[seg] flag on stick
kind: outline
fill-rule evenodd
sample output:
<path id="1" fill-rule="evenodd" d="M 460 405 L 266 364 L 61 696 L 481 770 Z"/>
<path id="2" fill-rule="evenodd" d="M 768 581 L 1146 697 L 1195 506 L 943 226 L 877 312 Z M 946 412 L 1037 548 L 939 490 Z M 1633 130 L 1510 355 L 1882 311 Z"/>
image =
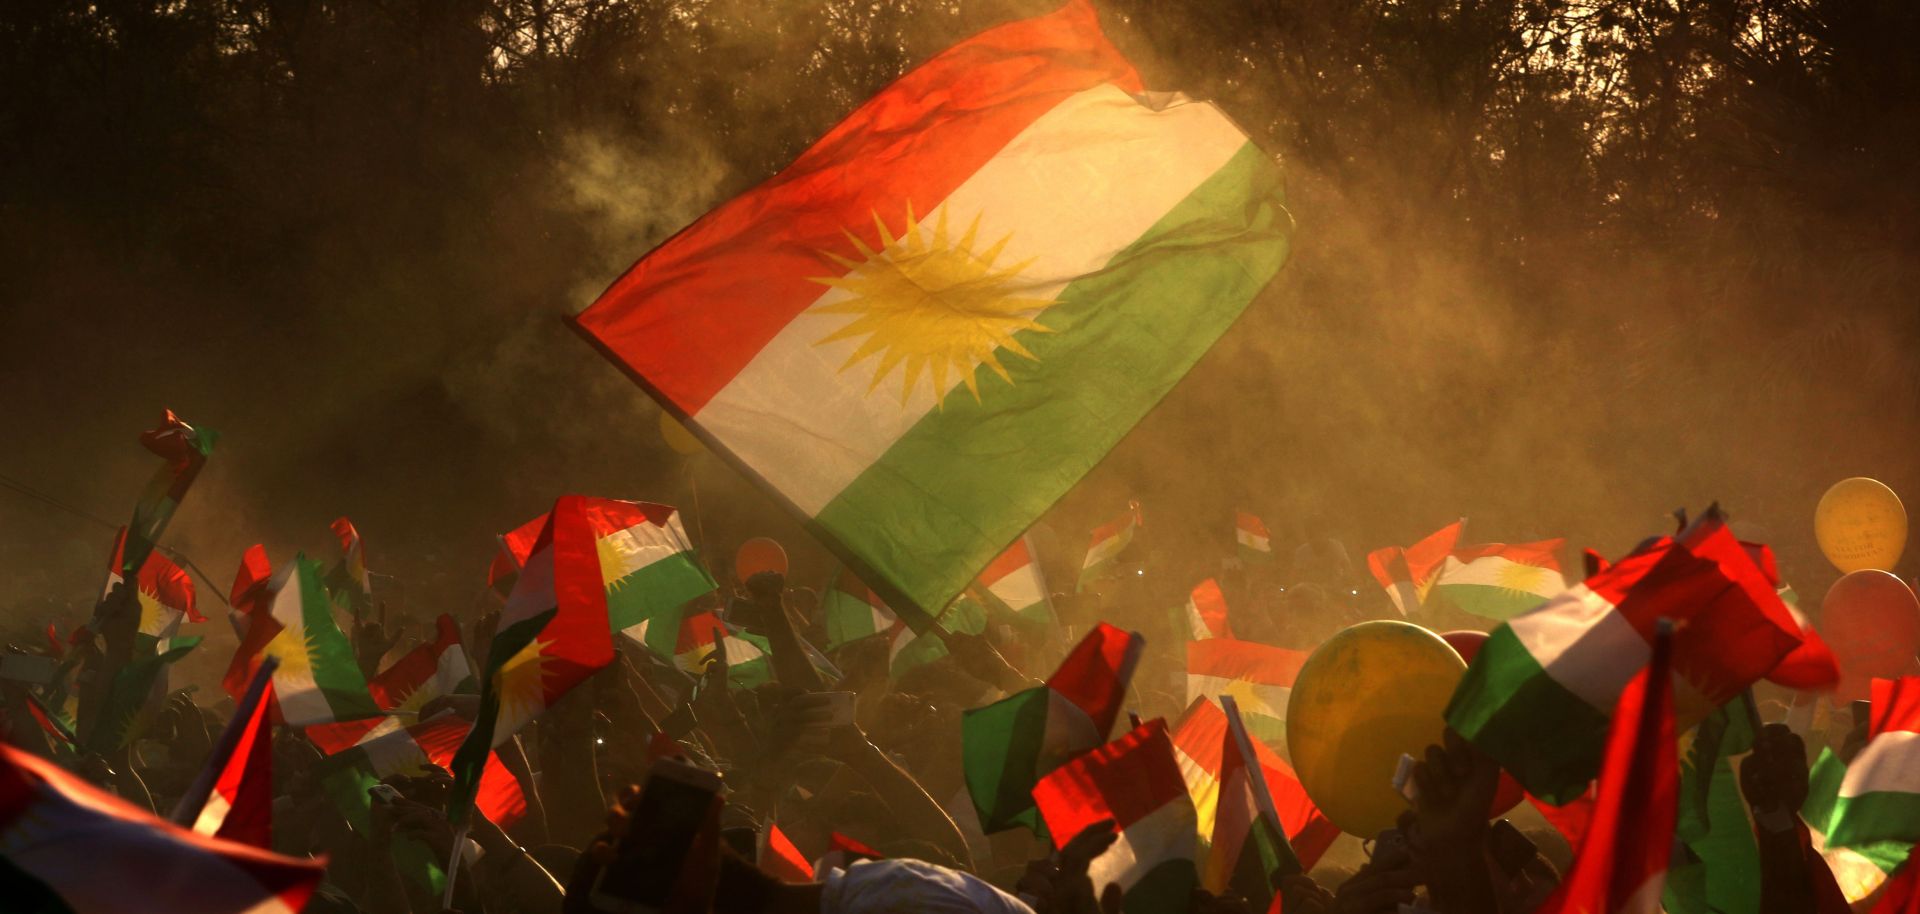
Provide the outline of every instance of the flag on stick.
<path id="1" fill-rule="evenodd" d="M 1867 744 L 1847 766 L 1825 831 L 1829 845 L 1850 846 L 1892 841 L 1910 844 L 1920 841 L 1920 675 L 1890 679 L 1874 679 L 1871 684 L 1871 710 Z"/>
<path id="2" fill-rule="evenodd" d="M 165 462 L 149 481 L 139 497 L 129 526 L 118 572 L 122 579 L 132 579 L 146 561 L 210 454 L 218 437 L 214 431 L 193 428 L 167 409 L 159 426 L 140 435 L 141 444 Z"/>
<path id="3" fill-rule="evenodd" d="M 990 833 L 1021 825 L 1037 829 L 1040 823 L 1031 794 L 1039 778 L 1075 756 L 1102 744 L 1118 716 L 1145 639 L 1102 622 L 1077 645 L 1045 685 L 1029 689 L 987 706 L 965 712 L 962 722 L 964 777 L 984 830 Z"/>
<path id="4" fill-rule="evenodd" d="M 1408 615 L 1422 606 L 1437 575 L 1459 540 L 1466 520 L 1461 519 L 1440 529 L 1412 546 L 1383 548 L 1367 554 L 1367 562 L 1370 570 L 1401 614 Z"/>
<path id="5" fill-rule="evenodd" d="M 1058 849 L 1088 826 L 1112 818 L 1119 832 L 1118 842 L 1092 861 L 1088 871 L 1097 898 L 1110 885 L 1117 885 L 1124 893 L 1123 910 L 1132 914 L 1188 911 L 1198 878 L 1195 810 L 1176 761 L 1164 721 L 1153 720 L 1047 773 L 1034 787 L 1031 794 Z"/>
<path id="6" fill-rule="evenodd" d="M 1709 512 L 1675 540 L 1657 540 L 1541 607 L 1502 623 L 1480 650 L 1448 705 L 1448 724 L 1496 760 L 1530 792 L 1551 802 L 1564 802 L 1581 793 L 1597 773 L 1610 717 L 1623 687 L 1647 662 L 1656 621 L 1665 616 L 1680 625 L 1672 641 L 1680 726 L 1689 728 L 1766 674 L 1802 643 L 1799 628 L 1778 598 L 1775 585 L 1728 530 L 1718 512 Z"/>
<path id="7" fill-rule="evenodd" d="M 379 711 L 367 694 L 367 683 L 355 660 L 349 640 L 334 621 L 332 603 L 322 581 L 319 563 L 299 555 L 275 577 L 270 613 L 279 630 L 266 642 L 257 656 L 277 659 L 273 692 L 280 721 L 293 727 L 377 717 Z"/>
<path id="8" fill-rule="evenodd" d="M 1286 712 L 1293 683 L 1308 656 L 1306 652 L 1279 648 L 1259 643 L 1220 638 L 1187 643 L 1187 699 L 1190 703 L 1203 696 L 1211 697 L 1232 696 L 1238 703 L 1249 731 L 1257 739 L 1272 745 L 1284 745 Z"/>
<path id="9" fill-rule="evenodd" d="M 174 823 L 191 828 L 194 832 L 263 848 L 271 849 L 271 814 L 273 802 L 271 722 L 273 658 L 264 659 L 200 774 L 181 797 L 170 816 Z"/>
<path id="10" fill-rule="evenodd" d="M 1458 547 L 1443 561 L 1434 578 L 1428 599 L 1444 603 L 1467 613 L 1495 620 L 1503 620 L 1536 607 L 1561 593 L 1566 587 L 1556 555 L 1566 540 L 1552 540 L 1515 544 L 1484 544 Z"/>
<path id="11" fill-rule="evenodd" d="M 1216 894 L 1235 893 L 1246 899 L 1255 909 L 1266 910 L 1274 901 L 1277 877 L 1302 873 L 1305 869 L 1289 843 L 1262 769 L 1231 695 L 1220 700 L 1228 725 L 1223 745 L 1215 821 L 1201 874 L 1203 887 Z"/>
<path id="12" fill-rule="evenodd" d="M 1270 564 L 1274 561 L 1270 535 L 1266 526 L 1258 516 L 1244 511 L 1236 511 L 1235 530 L 1238 555 L 1244 565 Z"/>
<path id="13" fill-rule="evenodd" d="M 713 449 L 765 484 L 902 613 L 936 611 L 1091 468 L 1203 355 L 1286 260 L 1291 229 L 1274 161 L 1213 106 L 1170 94 L 1144 94 L 1136 72 L 1103 35 L 1092 3 L 1072 0 L 1055 13 L 1006 24 L 960 43 L 895 80 L 769 181 L 709 213 L 639 261 L 574 321 L 577 329 Z"/>
<path id="14" fill-rule="evenodd" d="M 1622 691 L 1606 745 L 1593 819 L 1563 883 L 1540 909 L 1541 914 L 1639 914 L 1658 910 L 1672 847 L 1677 811 L 1678 789 L 1670 626 L 1662 621 L 1653 639 L 1647 664 Z"/>
<path id="15" fill-rule="evenodd" d="M 460 747 L 451 769 L 457 785 L 449 807 L 449 820 L 464 822 L 491 749 L 501 743 L 594 672 L 610 663 L 614 657 L 607 588 L 596 528 L 590 519 L 596 500 L 565 495 L 556 501 L 503 609 L 498 630 L 489 649 L 481 686 L 481 704 L 475 725 Z"/>
<path id="16" fill-rule="evenodd" d="M 160 819 L 33 755 L 0 743 L 0 858 L 8 875 L 3 884 L 9 911 L 140 912 L 144 914 L 265 914 L 300 911 L 325 872 L 323 861 L 285 857 L 248 845 L 200 835 Z"/>
<path id="17" fill-rule="evenodd" d="M 1208 578 L 1193 588 L 1186 606 L 1186 621 L 1191 639 L 1232 638 L 1228 622 L 1228 612 L 1224 596 L 1216 580 Z"/>
<path id="18" fill-rule="evenodd" d="M 1078 583 L 1078 590 L 1085 591 L 1091 583 L 1108 574 L 1116 567 L 1120 555 L 1132 541 L 1135 531 L 1144 525 L 1139 505 L 1137 501 L 1130 503 L 1128 512 L 1116 520 L 1095 529 L 1084 560 Z"/>
<path id="19" fill-rule="evenodd" d="M 1201 839 L 1210 841 L 1215 828 L 1220 792 L 1225 744 L 1228 738 L 1227 716 L 1212 698 L 1201 697 L 1194 699 L 1171 732 L 1176 755 L 1194 801 Z M 1310 870 L 1341 833 L 1313 804 L 1289 764 L 1256 738 L 1252 748 L 1290 844 L 1304 867 Z"/>

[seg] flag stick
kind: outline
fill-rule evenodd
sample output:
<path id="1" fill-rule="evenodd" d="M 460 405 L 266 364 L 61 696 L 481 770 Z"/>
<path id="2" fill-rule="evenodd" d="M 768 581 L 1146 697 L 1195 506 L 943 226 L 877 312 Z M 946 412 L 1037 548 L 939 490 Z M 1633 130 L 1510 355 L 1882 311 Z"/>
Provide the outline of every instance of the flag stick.
<path id="1" fill-rule="evenodd" d="M 450 857 L 446 870 L 446 880 L 442 903 L 442 910 L 452 910 L 459 866 L 463 860 L 465 847 L 471 825 L 470 817 L 454 835 Z M 476 811 L 470 811 L 469 815 L 479 814 Z"/>
<path id="2" fill-rule="evenodd" d="M 208 800 L 216 780 L 227 765 L 249 721 L 264 698 L 264 693 L 278 665 L 276 657 L 263 657 L 241 701 L 223 731 L 205 765 L 187 790 L 178 801 L 169 818 L 173 823 L 185 828 L 191 828 Z"/>

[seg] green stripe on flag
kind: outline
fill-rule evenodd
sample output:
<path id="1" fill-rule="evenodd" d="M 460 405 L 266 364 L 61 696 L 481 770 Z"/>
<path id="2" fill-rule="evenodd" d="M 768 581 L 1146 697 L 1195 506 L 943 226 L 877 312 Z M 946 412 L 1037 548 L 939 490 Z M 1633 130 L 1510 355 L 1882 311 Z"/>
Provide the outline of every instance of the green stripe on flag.
<path id="1" fill-rule="evenodd" d="M 677 638 L 681 608 L 690 601 L 716 589 L 717 585 L 688 553 L 678 553 L 642 567 L 606 586 L 610 629 L 616 633 L 647 620 L 653 620 L 649 632 L 657 630 L 669 632 L 668 648 L 663 656 L 671 660 L 673 639 Z"/>
<path id="2" fill-rule="evenodd" d="M 1755 736 L 1750 724 L 1749 707 L 1744 694 L 1718 709 L 1698 726 L 1681 771 L 1675 840 L 1686 858 L 1669 869 L 1662 903 L 1668 914 L 1736 914 L 1759 911 L 1761 875 L 1759 853 L 1732 760 L 1751 751 Z"/>
<path id="3" fill-rule="evenodd" d="M 954 395 L 910 430 L 817 514 L 815 521 L 924 606 L 937 606 L 954 593 L 1073 485 L 1156 404 L 1233 322 L 1286 260 L 1292 221 L 1283 206 L 1279 172 L 1263 152 L 1250 143 L 1102 270 L 1066 285 L 1043 318 L 1052 333 L 1020 333 L 1019 340 L 1036 358 L 1004 360 L 1012 385 L 983 372 L 978 397 Z M 970 506 L 976 513 L 961 513 L 950 506 Z"/>
<path id="4" fill-rule="evenodd" d="M 1580 795 L 1597 774 L 1609 727 L 1609 714 L 1597 709 L 1548 675 L 1507 625 L 1493 631 L 1451 698 L 1445 714 L 1448 725 L 1496 760 L 1528 790 L 1552 803 L 1563 804 Z"/>
<path id="5" fill-rule="evenodd" d="M 296 557 L 296 578 L 300 588 L 302 629 L 314 684 L 332 712 L 333 721 L 359 720 L 380 716 L 381 712 L 370 696 L 367 683 L 354 655 L 351 643 L 335 622 L 332 613 L 332 603 L 323 581 L 319 562 L 301 556 Z"/>
<path id="6" fill-rule="evenodd" d="M 984 831 L 990 834 L 1020 825 L 1039 832 L 1041 821 L 1031 794 L 1042 773 L 1038 769 L 1051 703 L 1050 690 L 1043 686 L 1022 691 L 985 707 L 965 711 L 962 721 L 964 777 Z"/>

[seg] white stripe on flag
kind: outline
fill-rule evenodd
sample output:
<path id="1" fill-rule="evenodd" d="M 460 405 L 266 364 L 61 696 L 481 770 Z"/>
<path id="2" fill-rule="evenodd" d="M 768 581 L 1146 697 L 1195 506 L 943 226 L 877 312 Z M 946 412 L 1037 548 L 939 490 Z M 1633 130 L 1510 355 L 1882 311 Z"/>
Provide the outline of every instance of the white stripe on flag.
<path id="1" fill-rule="evenodd" d="M 1646 665 L 1651 653 L 1650 645 L 1609 602 L 1580 583 L 1562 592 L 1542 607 L 1508 620 L 1509 629 L 1551 678 L 1593 706 L 1610 714 L 1623 687 Z"/>
<path id="2" fill-rule="evenodd" d="M 996 264 L 1028 264 L 1019 275 L 1024 297 L 1050 298 L 1074 278 L 1093 273 L 1151 227 L 1244 146 L 1248 138 L 1210 104 L 1178 100 L 1157 111 L 1109 84 L 1069 97 L 1035 120 L 944 200 L 902 200 L 897 211 L 878 214 L 897 230 L 911 205 L 928 238 L 943 216 L 951 238 L 964 234 L 977 216 L 976 251 L 1007 239 Z M 694 417 L 807 515 L 815 515 L 936 406 L 930 386 L 923 378 L 901 405 L 902 368 L 895 370 L 868 394 L 876 362 L 871 358 L 841 373 L 861 339 L 820 342 L 856 317 L 804 311 L 781 331 Z M 850 292 L 829 288 L 812 307 L 848 298 Z M 806 460 L 792 460 L 793 441 L 806 440 L 812 448 Z M 957 372 L 947 380 L 948 393 L 962 383 Z M 833 253 L 857 257 L 851 248 Z"/>
<path id="3" fill-rule="evenodd" d="M 1920 794 L 1920 732 L 1904 731 L 1887 731 L 1874 738 L 1847 767 L 1847 773 L 1838 792 L 1841 797 L 1858 797 L 1869 793 L 1888 792 Z"/>

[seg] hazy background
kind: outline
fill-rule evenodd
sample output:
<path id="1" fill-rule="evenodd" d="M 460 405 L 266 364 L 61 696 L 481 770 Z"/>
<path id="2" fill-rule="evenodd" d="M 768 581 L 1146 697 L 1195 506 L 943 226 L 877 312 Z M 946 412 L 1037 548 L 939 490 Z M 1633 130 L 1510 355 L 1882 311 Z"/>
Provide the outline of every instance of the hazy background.
<path id="1" fill-rule="evenodd" d="M 358 522 L 387 597 L 419 612 L 472 608 L 496 535 L 574 491 L 699 505 L 695 527 L 721 555 L 755 533 L 787 542 L 803 583 L 818 583 L 829 563 L 779 511 L 708 454 L 684 460 L 662 444 L 649 401 L 560 323 L 648 248 L 716 204 L 764 179 L 903 69 L 981 28 L 1053 7 L 1033 0 L 417 0 L 16 0 L 0 5 L 0 400 L 10 433 L 0 477 L 119 524 L 154 462 L 134 440 L 167 406 L 224 437 L 168 538 L 219 581 L 200 595 L 210 617 L 245 545 L 334 555 L 327 522 L 344 513 Z M 1073 563 L 1089 529 L 1140 496 L 1154 541 L 1188 551 L 1229 550 L 1234 507 L 1262 513 L 1286 550 L 1302 517 L 1322 513 L 1353 552 L 1408 542 L 1463 514 L 1481 541 L 1564 536 L 1612 554 L 1665 527 L 1665 511 L 1722 500 L 1749 534 L 1777 543 L 1788 578 L 1816 595 L 1834 577 L 1812 546 L 1811 508 L 1827 484 L 1859 473 L 1920 497 L 1920 9 L 1905 0 L 1292 1 L 1247 3 L 1099 0 L 1105 26 L 1153 85 L 1214 99 L 1282 162 L 1299 231 L 1292 264 L 1193 373 L 1048 520 Z M 15 639 L 46 621 L 80 622 L 97 590 L 112 531 L 63 509 L 0 487 L 0 616 Z M 223 625 L 195 663 L 216 668 L 231 652 Z"/>

